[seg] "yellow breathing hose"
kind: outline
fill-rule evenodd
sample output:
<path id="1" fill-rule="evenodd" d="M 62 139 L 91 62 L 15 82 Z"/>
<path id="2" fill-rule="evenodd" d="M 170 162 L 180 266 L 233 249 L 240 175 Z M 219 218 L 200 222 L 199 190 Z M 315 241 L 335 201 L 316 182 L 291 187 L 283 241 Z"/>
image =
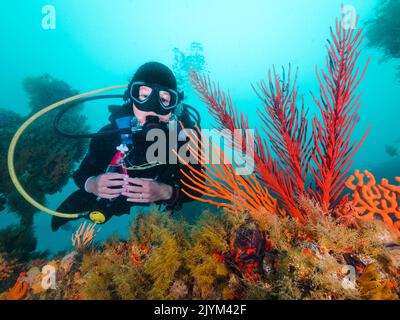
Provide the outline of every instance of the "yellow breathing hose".
<path id="1" fill-rule="evenodd" d="M 22 134 L 30 124 L 43 115 L 48 112 L 61 106 L 65 104 L 76 100 L 82 98 L 92 95 L 104 92 L 119 89 L 123 89 L 127 87 L 126 85 L 119 85 L 100 89 L 84 93 L 62 100 L 51 105 L 39 111 L 33 115 L 21 125 L 13 137 L 10 144 L 8 152 L 8 168 L 11 179 L 14 185 L 23 198 L 39 210 L 52 215 L 64 218 L 77 218 L 82 215 L 78 213 L 64 213 L 55 211 L 48 208 L 42 205 L 32 198 L 25 190 L 20 183 L 18 179 L 15 171 L 14 162 L 14 155 L 16 146 L 19 139 Z"/>

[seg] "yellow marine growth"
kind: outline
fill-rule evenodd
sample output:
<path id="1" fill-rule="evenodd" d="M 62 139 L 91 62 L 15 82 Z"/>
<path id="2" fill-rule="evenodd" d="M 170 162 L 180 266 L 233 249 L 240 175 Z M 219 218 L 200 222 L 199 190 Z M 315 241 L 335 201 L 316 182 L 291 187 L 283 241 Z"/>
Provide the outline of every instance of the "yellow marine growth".
<path id="1" fill-rule="evenodd" d="M 193 230 L 192 239 L 193 237 L 193 244 L 185 253 L 185 257 L 186 265 L 193 277 L 195 295 L 201 299 L 214 298 L 220 298 L 219 294 L 223 289 L 229 279 L 228 272 L 224 263 L 219 257 L 220 254 L 229 251 L 229 241 L 232 230 L 232 226 L 225 216 L 221 216 L 213 214 L 208 211 L 204 211 L 202 218 Z"/>
<path id="2" fill-rule="evenodd" d="M 76 251 L 49 261 L 39 259 L 22 268 L 28 272 L 21 276 L 13 287 L 14 281 L 8 285 L 9 289 L 0 294 L 0 299 L 67 299 L 71 300 L 94 299 L 108 300 L 135 299 L 335 299 L 397 299 L 400 292 L 400 245 L 396 242 L 398 238 L 376 219 L 361 221 L 351 226 L 341 223 L 339 219 L 325 214 L 318 202 L 302 196 L 298 201 L 300 206 L 310 219 L 306 225 L 295 219 L 283 219 L 273 215 L 267 216 L 263 223 L 259 223 L 245 210 L 234 215 L 226 212 L 205 210 L 195 225 L 190 224 L 178 215 L 171 216 L 168 212 L 153 211 L 136 215 L 132 225 L 129 239 L 122 241 L 114 237 L 91 250 Z M 55 266 L 57 277 L 56 288 L 46 290 L 40 287 L 43 268 L 49 265 Z"/>
<path id="3" fill-rule="evenodd" d="M 364 298 L 371 300 L 394 300 L 399 298 L 397 294 L 392 291 L 395 287 L 393 282 L 385 277 L 385 274 L 382 273 L 378 264 L 370 264 L 364 271 L 364 272 L 357 281 L 360 287 L 361 293 Z"/>
<path id="4" fill-rule="evenodd" d="M 186 227 L 182 221 L 174 221 L 168 214 L 162 215 L 155 208 L 149 213 L 140 212 L 136 215 L 135 220 L 131 227 L 132 259 L 132 264 L 138 264 L 142 267 L 143 273 L 147 275 L 149 289 L 146 294 L 146 299 L 173 299 L 181 296 L 181 292 L 186 290 L 186 285 L 179 280 L 183 273 L 184 257 L 184 252 L 189 245 L 189 243 L 185 235 Z M 144 252 L 145 259 L 142 258 Z"/>
<path id="5" fill-rule="evenodd" d="M 172 297 L 168 294 L 168 290 L 174 281 L 175 276 L 182 264 L 182 249 L 176 238 L 172 234 L 165 230 L 162 230 L 160 236 L 160 245 L 154 249 L 152 254 L 144 266 L 144 271 L 153 276 L 154 282 L 151 289 L 148 294 L 148 299 L 171 299 Z"/>
<path id="6" fill-rule="evenodd" d="M 396 299 L 396 292 L 399 288 L 398 269 L 400 265 L 400 260 L 386 247 L 386 243 L 392 243 L 397 239 L 394 235 L 385 229 L 384 225 L 375 219 L 353 226 L 347 226 L 341 223 L 339 219 L 326 215 L 316 202 L 306 198 L 300 198 L 299 202 L 310 218 L 309 223 L 304 224 L 292 219 L 285 221 L 273 216 L 269 217 L 269 222 L 265 227 L 274 248 L 278 253 L 273 258 L 264 260 L 267 268 L 275 271 L 268 274 L 259 282 L 251 286 L 252 290 L 247 290 L 248 298 L 307 299 L 377 299 L 382 296 L 386 299 Z M 381 280 L 387 280 L 389 287 L 385 287 L 384 295 L 367 292 L 366 288 L 373 287 Z M 370 276 L 371 264 L 377 264 L 381 273 L 380 279 Z M 379 286 L 377 292 L 384 287 Z"/>
<path id="7" fill-rule="evenodd" d="M 346 182 L 346 186 L 353 191 L 352 201 L 359 211 L 357 217 L 363 220 L 370 220 L 376 218 L 381 219 L 389 228 L 400 236 L 400 185 L 394 185 L 389 183 L 387 179 L 382 179 L 380 184 L 377 183 L 375 178 L 372 173 L 365 171 L 362 173 L 357 169 L 352 177 L 351 175 Z M 400 177 L 395 177 L 396 181 L 400 183 Z M 365 176 L 368 180 L 364 180 Z"/>
<path id="8" fill-rule="evenodd" d="M 80 299 L 99 300 L 122 299 L 126 300 L 147 298 L 146 293 L 149 289 L 149 281 L 148 276 L 144 273 L 142 264 L 132 264 L 130 255 L 129 246 L 126 242 L 115 241 L 107 245 L 102 251 L 84 255 L 79 275 L 80 283 L 76 291 Z"/>

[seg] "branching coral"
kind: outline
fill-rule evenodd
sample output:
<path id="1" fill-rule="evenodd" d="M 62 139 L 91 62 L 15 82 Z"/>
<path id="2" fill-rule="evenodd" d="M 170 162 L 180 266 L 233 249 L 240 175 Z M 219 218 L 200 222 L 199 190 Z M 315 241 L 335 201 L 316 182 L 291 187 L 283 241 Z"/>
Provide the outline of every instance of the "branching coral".
<path id="1" fill-rule="evenodd" d="M 189 174 L 182 170 L 182 174 L 186 177 L 187 181 L 181 181 L 185 187 L 182 191 L 189 196 L 199 201 L 210 203 L 219 207 L 223 207 L 229 212 L 234 213 L 243 208 L 248 209 L 256 219 L 262 219 L 265 214 L 272 214 L 284 216 L 285 212 L 279 208 L 277 200 L 271 196 L 267 189 L 260 183 L 255 174 L 244 176 L 238 175 L 233 165 L 216 165 L 219 161 L 218 156 L 225 158 L 225 153 L 218 145 L 213 144 L 209 153 L 208 152 L 201 152 L 200 163 L 208 163 L 207 155 L 211 154 L 211 160 L 207 170 L 197 171 L 188 162 L 187 166 L 191 169 Z M 200 146 L 201 150 L 207 150 L 204 137 L 202 134 L 200 139 L 196 136 L 192 136 L 193 145 Z M 202 193 L 209 198 L 196 197 L 191 191 L 198 191 L 203 189 Z M 192 146 L 187 147 L 191 152 L 195 153 L 196 151 Z"/>
<path id="2" fill-rule="evenodd" d="M 397 18 L 400 14 L 400 2 L 396 0 L 385 0 L 379 2 L 377 6 L 376 15 L 367 21 L 366 26 L 366 35 L 369 41 L 368 45 L 372 47 L 377 48 L 383 51 L 385 55 L 385 58 L 400 58 L 400 40 L 398 36 L 400 25 L 400 20 Z M 400 81 L 400 73 L 397 74 Z"/>
<path id="3" fill-rule="evenodd" d="M 95 223 L 86 225 L 86 222 L 83 222 L 78 228 L 75 233 L 72 234 L 71 238 L 72 244 L 75 250 L 76 251 L 80 251 L 84 250 L 91 249 L 93 245 L 93 241 L 98 231 L 95 230 L 96 226 L 96 224 Z"/>
<path id="4" fill-rule="evenodd" d="M 232 133 L 237 129 L 241 129 L 241 136 L 234 139 L 233 144 L 234 150 L 240 153 L 245 150 L 254 149 L 251 145 L 246 143 L 249 139 L 246 133 L 249 128 L 248 120 L 242 113 L 238 116 L 237 107 L 233 104 L 229 92 L 227 95 L 221 90 L 219 86 L 212 82 L 209 77 L 202 76 L 195 72 L 191 72 L 191 78 L 192 84 L 196 90 L 201 100 L 207 104 L 209 111 L 218 124 L 220 129 L 226 129 Z M 280 162 L 273 158 L 265 141 L 261 137 L 258 131 L 256 130 L 254 152 L 254 168 L 258 178 L 262 180 L 272 192 L 278 196 L 282 204 L 289 214 L 302 220 L 302 216 L 295 203 L 295 196 L 293 184 L 289 176 L 282 168 Z M 214 180 L 216 184 L 221 184 L 215 177 L 208 177 L 208 181 Z M 282 88 L 286 88 L 287 84 L 283 84 L 281 89 L 276 88 L 281 93 Z M 275 107 L 276 110 L 282 107 Z M 273 87 L 274 83 L 269 83 Z M 282 104 L 282 100 L 278 102 Z M 270 90 L 275 92 L 275 89 Z"/>
<path id="5" fill-rule="evenodd" d="M 8 226 L 0 231 L 0 252 L 7 252 L 10 258 L 14 258 L 21 262 L 22 261 L 26 261 L 35 256 L 35 255 L 31 253 L 35 250 L 37 242 L 35 238 L 33 233 L 33 229 L 29 226 L 28 227 L 22 226 Z"/>
<path id="6" fill-rule="evenodd" d="M 369 40 L 369 45 L 375 47 L 383 49 L 387 57 L 400 58 L 400 40 L 397 35 L 397 31 L 399 30 L 400 24 L 398 17 L 400 13 L 400 3 L 395 0 L 385 0 L 380 2 L 377 8 L 375 17 L 366 22 L 367 30 L 366 34 Z"/>
<path id="7" fill-rule="evenodd" d="M 365 137 L 358 143 L 352 143 L 351 135 L 358 121 L 357 112 L 360 106 L 360 95 L 356 96 L 355 92 L 366 70 L 367 63 L 361 75 L 356 67 L 360 52 L 362 30 L 356 31 L 352 29 L 345 30 L 337 20 L 335 33 L 331 32 L 332 40 L 327 47 L 328 53 L 326 60 L 328 71 L 322 73 L 322 77 L 317 73 L 320 86 L 321 98 L 313 97 L 321 112 L 322 120 L 315 117 L 312 123 L 312 135 L 308 138 L 306 113 L 303 103 L 300 109 L 297 102 L 296 75 L 292 83 L 291 78 L 291 70 L 280 78 L 275 71 L 269 72 L 268 83 L 259 82 L 257 95 L 263 102 L 265 112 L 258 112 L 266 126 L 265 131 L 276 157 L 273 157 L 267 143 L 256 130 L 255 139 L 254 170 L 261 181 L 279 201 L 282 208 L 286 210 L 288 215 L 304 222 L 307 214 L 299 209 L 296 199 L 307 192 L 311 193 L 327 213 L 337 205 L 344 187 L 345 176 L 352 162 L 352 157 L 360 146 Z M 193 72 L 191 76 L 192 83 L 202 101 L 206 103 L 211 114 L 221 128 L 232 132 L 236 129 L 242 129 L 242 136 L 234 140 L 234 148 L 242 151 L 252 147 L 247 144 L 246 131 L 249 127 L 247 117 L 238 112 L 229 95 L 222 92 L 219 86 L 206 77 Z M 225 188 L 219 185 L 227 183 L 222 174 L 211 173 L 207 178 L 212 190 L 216 185 L 220 190 Z M 235 191 L 240 188 L 241 177 L 229 182 L 229 190 Z M 309 169 L 314 180 L 314 188 L 305 186 Z M 222 194 L 210 192 L 209 196 L 219 196 Z M 266 192 L 256 193 L 256 197 L 262 195 Z M 235 184 L 239 187 L 231 187 Z"/>
<path id="8" fill-rule="evenodd" d="M 381 219 L 385 224 L 399 235 L 400 235 L 400 186 L 390 184 L 387 179 L 382 179 L 381 183 L 377 184 L 376 180 L 372 173 L 365 171 L 362 173 L 357 169 L 352 176 L 350 176 L 346 182 L 346 186 L 353 191 L 352 201 L 359 211 L 358 217 L 363 220 L 370 220 L 376 218 Z M 396 181 L 400 182 L 400 177 L 396 177 Z M 365 176 L 369 180 L 365 182 Z"/>
<path id="9" fill-rule="evenodd" d="M 279 158 L 283 168 L 287 174 L 291 187 L 301 194 L 306 191 L 305 183 L 309 167 L 309 162 L 311 151 L 311 141 L 307 137 L 307 130 L 308 122 L 306 117 L 307 113 L 304 108 L 304 101 L 301 108 L 298 108 L 297 103 L 298 89 L 296 88 L 297 76 L 297 71 L 292 84 L 291 77 L 291 69 L 289 65 L 289 70 L 286 76 L 284 69 L 282 76 L 282 81 L 274 69 L 272 75 L 270 70 L 268 74 L 268 86 L 263 80 L 257 85 L 260 91 L 257 95 L 263 103 L 265 113 L 259 111 L 258 113 L 266 126 L 265 133 L 269 139 L 273 150 Z"/>
<path id="10" fill-rule="evenodd" d="M 79 161 L 84 154 L 87 141 L 69 139 L 64 137 L 56 136 L 49 128 L 53 127 L 54 114 L 49 114 L 40 118 L 32 124 L 20 141 L 17 147 L 15 161 L 16 172 L 22 184 L 34 199 L 42 203 L 46 201 L 46 195 L 60 191 L 68 181 L 77 161 Z M 33 113 L 46 106 L 77 93 L 66 82 L 53 78 L 49 74 L 36 77 L 30 77 L 24 80 L 24 89 L 27 94 L 31 111 L 30 115 L 21 116 L 11 110 L 0 109 L 0 155 L 4 160 L 11 139 L 18 127 Z M 15 239 L 18 233 L 18 243 L 12 243 L 11 247 L 3 248 L 12 240 L 3 242 L 4 237 L 0 236 L 0 245 L 5 251 L 14 251 L 19 259 L 27 260 L 36 246 L 36 241 L 33 230 L 33 217 L 36 209 L 23 199 L 14 187 L 8 173 L 6 161 L 0 161 L 0 196 L 7 199 L 7 208 L 21 217 L 21 222 L 18 228 L 6 230 Z M 88 129 L 85 117 L 79 114 L 79 108 L 66 114 L 62 122 L 63 128 L 71 132 L 82 132 Z"/>
<path id="11" fill-rule="evenodd" d="M 336 20 L 336 33 L 331 31 L 331 40 L 327 46 L 328 54 L 326 61 L 328 72 L 323 71 L 321 76 L 317 73 L 320 89 L 320 98 L 313 97 L 321 112 L 322 119 L 314 118 L 313 125 L 314 152 L 312 158 L 315 164 L 311 169 L 315 182 L 315 190 L 310 190 L 325 210 L 333 208 L 337 202 L 344 187 L 345 176 L 352 164 L 352 157 L 365 139 L 366 135 L 357 143 L 351 143 L 351 135 L 359 119 L 357 112 L 361 104 L 360 100 L 361 92 L 357 97 L 355 92 L 365 73 L 369 59 L 360 75 L 356 65 L 361 52 L 359 48 L 363 39 L 361 30 L 356 31 L 352 28 L 343 28 L 340 22 Z"/>

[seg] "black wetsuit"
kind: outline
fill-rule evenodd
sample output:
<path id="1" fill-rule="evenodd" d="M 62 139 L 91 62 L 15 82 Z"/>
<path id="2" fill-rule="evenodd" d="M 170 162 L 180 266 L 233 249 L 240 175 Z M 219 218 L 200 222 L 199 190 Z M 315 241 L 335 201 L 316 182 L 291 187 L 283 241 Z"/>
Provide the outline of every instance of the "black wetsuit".
<path id="1" fill-rule="evenodd" d="M 148 206 L 148 204 L 136 203 L 126 201 L 126 197 L 120 196 L 112 201 L 105 199 L 98 200 L 95 195 L 85 191 L 84 187 L 85 183 L 89 177 L 99 175 L 105 173 L 109 164 L 116 152 L 116 147 L 121 144 L 121 136 L 118 132 L 117 134 L 95 137 L 91 139 L 88 152 L 78 168 L 73 175 L 73 179 L 79 189 L 71 194 L 58 208 L 57 212 L 74 213 L 88 212 L 94 210 L 99 210 L 109 218 L 114 215 L 118 215 L 129 214 L 131 206 Z M 183 203 L 194 200 L 181 191 L 183 185 L 182 180 L 188 182 L 181 170 L 188 173 L 190 169 L 178 161 L 178 164 L 165 164 L 141 171 L 128 171 L 130 177 L 152 178 L 158 181 L 173 186 L 173 194 L 171 198 L 166 201 L 161 201 L 155 203 L 157 204 L 164 204 L 168 210 L 180 207 Z M 118 128 L 114 119 L 122 115 L 113 114 L 109 117 L 111 123 L 102 128 L 99 132 L 109 131 Z M 61 226 L 70 220 L 53 216 L 52 223 L 52 230 L 55 231 Z M 190 128 L 194 129 L 194 124 L 186 112 L 179 119 L 183 124 L 185 128 Z M 142 146 L 141 139 L 133 144 L 137 146 L 129 152 L 127 157 L 136 155 L 141 152 L 138 146 Z M 201 169 L 201 164 L 194 164 L 193 167 L 197 170 Z M 192 193 L 196 196 L 201 196 L 201 194 L 196 192 Z M 184 142 L 178 142 L 178 149 Z M 147 143 L 144 139 L 142 143 Z"/>

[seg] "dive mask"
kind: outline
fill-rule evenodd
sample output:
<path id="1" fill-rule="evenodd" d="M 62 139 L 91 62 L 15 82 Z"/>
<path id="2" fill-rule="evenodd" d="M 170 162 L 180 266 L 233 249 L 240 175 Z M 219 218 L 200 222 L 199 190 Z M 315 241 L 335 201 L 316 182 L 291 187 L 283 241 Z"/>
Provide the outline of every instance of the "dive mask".
<path id="1" fill-rule="evenodd" d="M 174 109 L 183 98 L 183 92 L 179 92 L 175 90 L 156 84 L 152 84 L 144 82 L 134 82 L 131 86 L 129 94 L 131 99 L 135 102 L 135 106 L 140 110 L 149 112 L 152 111 L 158 114 L 163 115 L 170 113 L 172 109 Z"/>

